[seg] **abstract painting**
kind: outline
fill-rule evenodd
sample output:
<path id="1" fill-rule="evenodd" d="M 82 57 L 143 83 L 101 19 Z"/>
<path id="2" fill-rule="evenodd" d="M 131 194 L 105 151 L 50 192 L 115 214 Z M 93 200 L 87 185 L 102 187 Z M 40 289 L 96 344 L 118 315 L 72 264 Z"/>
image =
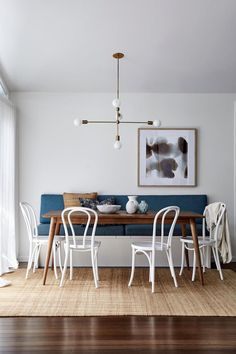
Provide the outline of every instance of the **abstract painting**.
<path id="1" fill-rule="evenodd" d="M 138 131 L 138 186 L 196 186 L 196 129 L 187 129 L 177 128 L 167 129 L 141 128 Z"/>

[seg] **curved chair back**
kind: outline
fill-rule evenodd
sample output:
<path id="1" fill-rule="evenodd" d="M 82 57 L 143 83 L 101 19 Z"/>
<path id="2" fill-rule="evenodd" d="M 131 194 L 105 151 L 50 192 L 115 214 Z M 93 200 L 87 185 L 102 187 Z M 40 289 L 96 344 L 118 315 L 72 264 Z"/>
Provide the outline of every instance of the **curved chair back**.
<path id="1" fill-rule="evenodd" d="M 153 224 L 153 234 L 152 245 L 153 249 L 155 248 L 156 236 L 156 227 L 158 218 L 161 218 L 161 249 L 163 249 L 164 238 L 165 234 L 165 228 L 164 230 L 165 224 L 165 220 L 167 216 L 171 216 L 167 214 L 172 213 L 173 216 L 172 221 L 172 222 L 169 221 L 168 224 L 170 224 L 170 227 L 167 240 L 167 246 L 170 247 L 171 245 L 172 238 L 177 219 L 179 215 L 180 209 L 178 206 L 170 206 L 160 210 L 155 216 Z"/>
<path id="2" fill-rule="evenodd" d="M 69 239 L 70 233 L 72 236 L 72 244 L 75 248 L 77 245 L 77 240 L 73 224 L 73 216 L 77 213 L 84 213 L 87 218 L 86 224 L 82 238 L 82 246 L 84 249 L 86 245 L 86 241 L 89 225 L 90 227 L 91 220 L 91 216 L 95 217 L 94 218 L 94 221 L 92 230 L 91 239 L 91 247 L 95 246 L 94 245 L 94 241 L 96 230 L 98 219 L 98 214 L 93 210 L 89 208 L 81 207 L 68 207 L 70 208 L 65 208 L 62 212 L 61 217 L 62 215 L 62 220 L 65 232 L 66 239 L 66 243 L 69 244 Z"/>
<path id="3" fill-rule="evenodd" d="M 30 241 L 32 241 L 33 238 L 38 236 L 37 220 L 35 214 L 33 207 L 28 203 L 26 202 L 20 202 L 19 204 L 25 222 L 28 235 Z"/>
<path id="4" fill-rule="evenodd" d="M 220 203 L 220 208 L 216 225 L 214 230 L 210 230 L 209 232 L 210 234 L 210 238 L 215 240 L 216 242 L 218 239 L 219 233 L 221 229 L 224 218 L 224 216 L 226 212 L 226 204 L 224 203 Z M 203 222 L 203 238 L 205 238 L 206 225 L 206 221 L 204 217 Z M 203 214 L 206 216 L 207 208 L 208 207 L 206 207 Z"/>

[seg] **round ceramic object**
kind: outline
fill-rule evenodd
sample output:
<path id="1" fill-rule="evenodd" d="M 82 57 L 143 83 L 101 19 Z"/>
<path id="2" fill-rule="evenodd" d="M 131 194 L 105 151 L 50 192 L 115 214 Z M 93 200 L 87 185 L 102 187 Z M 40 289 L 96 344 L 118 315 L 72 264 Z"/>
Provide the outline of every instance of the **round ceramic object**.
<path id="1" fill-rule="evenodd" d="M 102 213 L 116 213 L 119 209 L 120 211 L 121 205 L 111 205 L 106 204 L 102 205 L 97 205 L 97 209 Z"/>
<path id="2" fill-rule="evenodd" d="M 138 204 L 138 209 L 140 213 L 145 214 L 147 212 L 148 208 L 148 205 L 143 199 L 139 205 Z"/>
<path id="3" fill-rule="evenodd" d="M 129 199 L 126 205 L 126 209 L 127 213 L 131 214 L 136 213 L 137 209 L 138 209 L 138 205 L 137 196 L 128 196 L 128 200 Z"/>

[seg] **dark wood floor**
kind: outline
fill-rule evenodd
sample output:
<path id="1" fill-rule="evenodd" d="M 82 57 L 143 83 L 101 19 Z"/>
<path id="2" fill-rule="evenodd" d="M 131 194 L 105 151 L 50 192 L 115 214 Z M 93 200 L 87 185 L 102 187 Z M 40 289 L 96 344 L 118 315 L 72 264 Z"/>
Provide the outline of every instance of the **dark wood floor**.
<path id="1" fill-rule="evenodd" d="M 0 324 L 0 353 L 106 353 L 138 353 L 162 353 L 213 353 L 217 354 L 236 353 L 236 322 L 235 318 L 172 317 L 150 317 L 130 316 L 128 317 L 117 317 L 41 318 L 9 318 L 1 319 Z"/>
<path id="2" fill-rule="evenodd" d="M 74 317 L 8 318 L 0 318 L 0 353 L 95 353 L 130 353 L 142 354 L 156 353 L 161 354 L 178 353 L 189 353 L 193 354 L 202 353 L 223 354 L 236 353 L 236 317 L 162 317 L 123 316 L 119 317 Z M 236 270 L 235 263 L 229 267 Z"/>

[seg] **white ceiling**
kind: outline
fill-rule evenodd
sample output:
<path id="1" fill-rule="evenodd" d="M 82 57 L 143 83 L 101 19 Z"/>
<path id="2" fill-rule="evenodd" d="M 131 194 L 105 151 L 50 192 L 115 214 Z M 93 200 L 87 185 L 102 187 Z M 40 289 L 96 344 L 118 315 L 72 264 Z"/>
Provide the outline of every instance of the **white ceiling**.
<path id="1" fill-rule="evenodd" d="M 121 90 L 128 92 L 212 92 L 229 93 L 236 92 L 236 0 L 0 0 L 0 56 L 1 70 L 10 89 L 17 91 L 58 91 L 109 92 L 115 90 L 115 62 L 111 55 L 117 51 L 123 51 L 126 56 L 121 63 Z"/>

